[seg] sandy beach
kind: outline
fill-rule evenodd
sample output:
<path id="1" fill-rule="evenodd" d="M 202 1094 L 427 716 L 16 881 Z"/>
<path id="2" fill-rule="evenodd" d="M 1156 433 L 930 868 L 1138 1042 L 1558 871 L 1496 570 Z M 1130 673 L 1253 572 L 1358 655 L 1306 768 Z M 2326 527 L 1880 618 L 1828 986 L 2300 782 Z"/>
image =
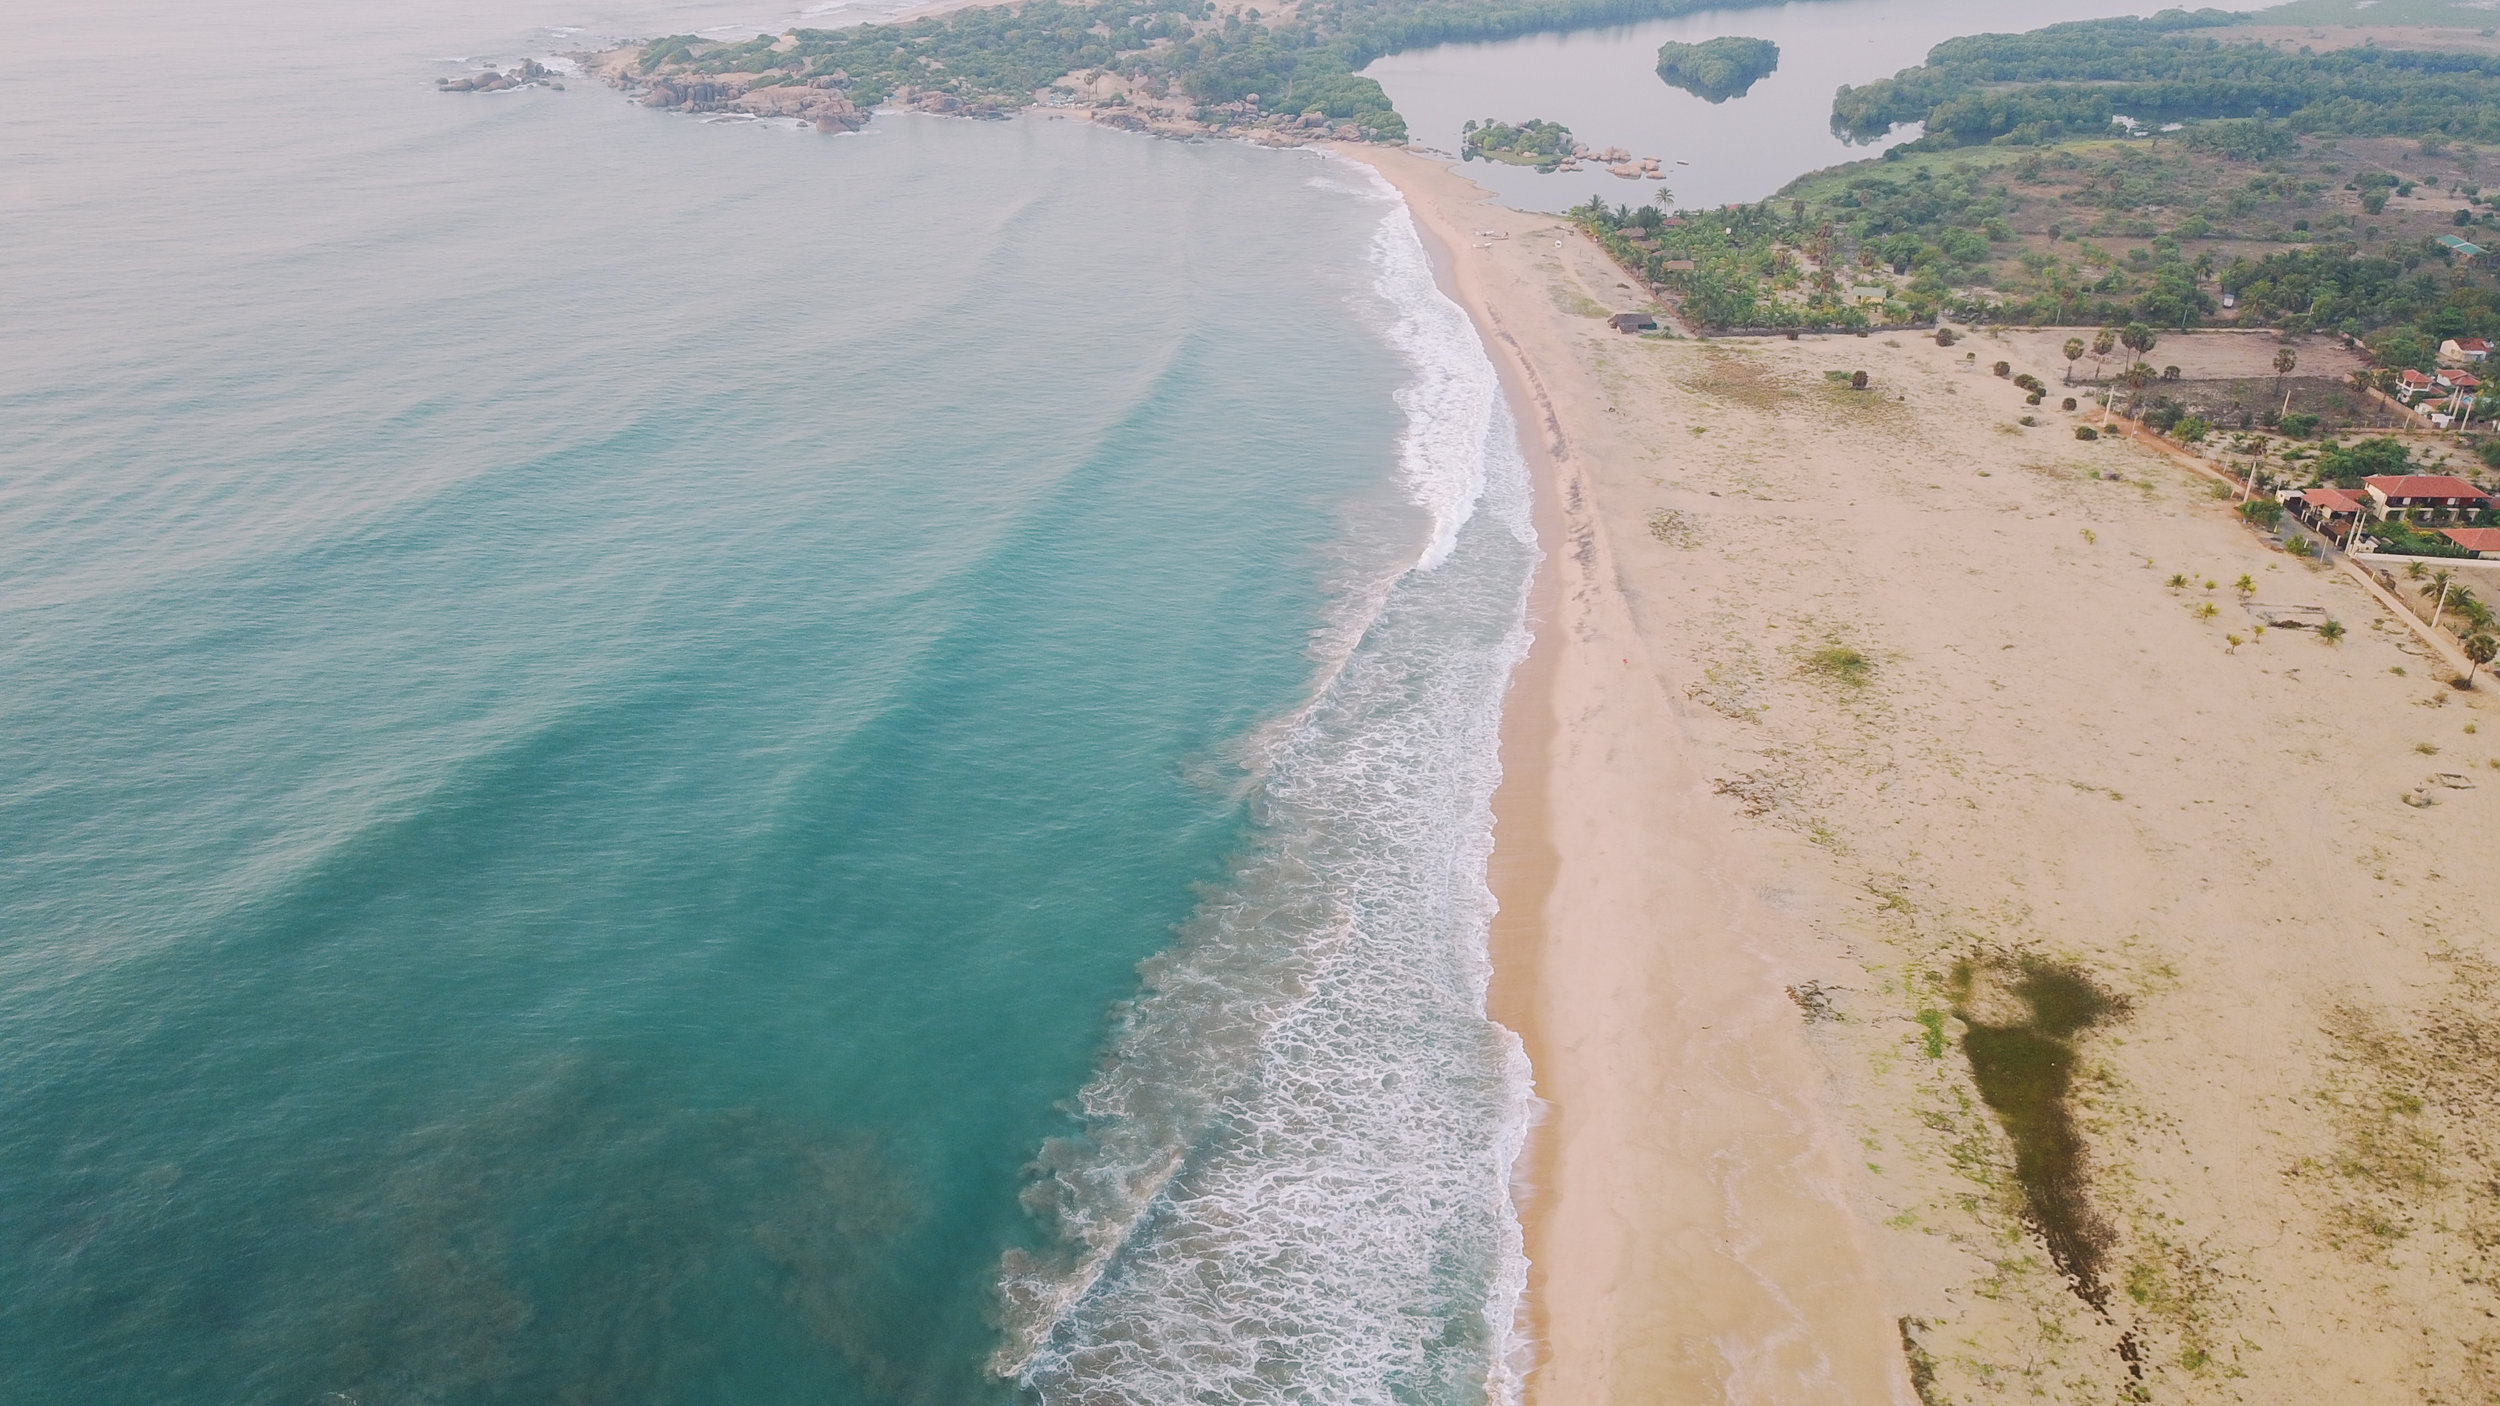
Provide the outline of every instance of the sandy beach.
<path id="1" fill-rule="evenodd" d="M 2285 555 L 2239 522 L 2192 466 L 2135 442 L 2075 440 L 2073 421 L 1987 373 L 1998 358 L 2055 382 L 2039 338 L 1656 339 L 1614 333 L 1602 316 L 1643 306 L 1603 254 L 1554 217 L 1505 210 L 1436 161 L 1350 146 L 1403 191 L 1511 388 L 1546 498 L 1537 652 L 1515 688 L 1498 820 L 1495 1014 L 1523 1032 L 1549 1112 L 1525 1167 L 1537 1403 L 2488 1400 L 2500 1389 L 2500 1166 L 2494 822 L 2500 819 L 2500 690 L 2451 688 L 2451 667 L 2348 573 Z M 2014 1043 L 2051 1053 L 2057 1106 L 2008 1138 L 2009 1084 L 1980 1084 L 1970 1057 Z M 2341 641 L 2280 625 L 2287 612 L 2337 620 Z M 2039 1147 L 2063 1148 L 2062 1181 L 2042 1181 Z"/>

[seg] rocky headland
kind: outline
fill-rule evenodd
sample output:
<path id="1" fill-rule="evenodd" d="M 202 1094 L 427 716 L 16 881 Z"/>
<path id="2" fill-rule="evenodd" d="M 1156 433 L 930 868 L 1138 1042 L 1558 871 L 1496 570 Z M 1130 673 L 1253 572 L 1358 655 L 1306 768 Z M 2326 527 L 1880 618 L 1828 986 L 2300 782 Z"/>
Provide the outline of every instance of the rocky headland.
<path id="1" fill-rule="evenodd" d="M 799 78 L 783 72 L 702 73 L 659 64 L 646 71 L 641 62 L 646 49 L 636 46 L 583 57 L 585 70 L 636 97 L 646 107 L 697 113 L 735 113 L 760 118 L 784 118 L 807 122 L 824 132 L 851 132 L 867 125 L 873 104 L 854 100 L 851 76 L 842 72 Z"/>
<path id="2" fill-rule="evenodd" d="M 1297 145 L 1314 139 L 1397 140 L 1405 135 L 1375 84 L 1347 76 L 1285 84 L 1279 93 L 1244 92 L 1215 100 L 1188 72 L 1089 64 L 1063 69 L 1056 62 L 1102 57 L 1082 44 L 1061 54 L 1020 54 L 1016 71 L 989 71 L 971 36 L 952 32 L 981 24 L 979 11 L 966 11 L 877 32 L 911 38 L 919 56 L 906 63 L 891 56 L 904 49 L 868 42 L 870 25 L 855 31 L 795 30 L 734 45 L 681 36 L 579 57 L 585 70 L 656 109 L 802 120 L 828 132 L 857 131 L 880 109 L 999 120 L 1029 106 L 1123 130 L 1184 139 L 1223 136 L 1275 145 Z M 1169 56 L 1172 37 L 1154 40 L 1154 56 Z"/>

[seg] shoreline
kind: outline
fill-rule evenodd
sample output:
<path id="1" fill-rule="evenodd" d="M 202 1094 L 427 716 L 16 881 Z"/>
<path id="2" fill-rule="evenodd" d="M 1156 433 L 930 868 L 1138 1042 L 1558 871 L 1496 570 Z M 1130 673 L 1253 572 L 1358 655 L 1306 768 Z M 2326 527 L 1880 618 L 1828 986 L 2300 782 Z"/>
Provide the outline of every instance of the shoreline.
<path id="1" fill-rule="evenodd" d="M 1534 643 L 1506 698 L 1491 883 L 1498 900 L 1488 1012 L 1523 1040 L 1542 1112 L 1513 1177 L 1529 1263 L 1525 1401 L 1558 1403 L 1720 1399 L 1719 1384 L 1751 1374 L 1769 1391 L 1746 1399 L 1898 1402 L 1907 1384 L 1864 1263 L 1817 1104 L 1817 1082 L 1760 955 L 1745 938 L 1746 903 L 1727 879 L 1756 867 L 1737 841 L 1692 812 L 1696 777 L 1664 815 L 1622 787 L 1691 768 L 1663 755 L 1650 767 L 1619 767 L 1621 754 L 1674 741 L 1648 670 L 1601 669 L 1598 655 L 1642 648 L 1630 632 L 1576 444 L 1593 393 L 1554 336 L 1556 321 L 1496 265 L 1564 250 L 1601 259 L 1593 245 L 1547 216 L 1509 209 L 1441 163 L 1403 151 L 1338 146 L 1395 186 L 1427 241 L 1443 291 L 1469 313 L 1509 395 L 1533 478 L 1543 556 L 1530 605 Z M 1659 985 L 1671 975 L 1693 987 L 1679 1020 L 1661 1020 Z M 1652 1125 L 1656 1100 L 1670 1107 L 1671 1130 Z"/>
<path id="2" fill-rule="evenodd" d="M 2072 434 L 2091 414 L 2038 408 L 1990 364 L 2054 378 L 2056 346 L 2017 329 L 1972 328 L 1952 349 L 1910 334 L 1711 340 L 1624 336 L 1602 319 L 1647 301 L 1593 243 L 1554 217 L 1506 209 L 1446 165 L 1401 150 L 1350 149 L 1398 189 L 1503 378 L 1537 485 L 1544 559 L 1531 604 L 1537 645 L 1507 695 L 1491 882 L 1500 904 L 1487 1009 L 1526 1044 L 1542 1112 L 1513 1179 L 1529 1259 L 1530 1406 L 2052 1400 L 2295 1401 L 2328 1381 L 2350 1399 L 2482 1400 L 2500 1388 L 2500 1214 L 2485 1195 L 2500 1166 L 2482 1111 L 2500 1082 L 2500 944 L 2476 917 L 2500 906 L 2500 872 L 2472 860 L 2500 813 L 2500 688 L 2455 686 L 2460 661 L 2422 628 L 2437 586 L 2291 556 L 2245 523 L 2211 471 L 2152 442 Z M 2045 1097 L 2066 1161 L 2044 1174 L 2003 1112 L 2007 1075 L 1981 1030 L 2055 1041 L 2068 1072 Z"/>
<path id="3" fill-rule="evenodd" d="M 1558 862 L 1549 822 L 1548 772 L 1555 731 L 1551 692 L 1560 639 L 1551 627 L 1558 617 L 1557 553 L 1563 536 L 1555 441 L 1531 429 L 1549 423 L 1550 410 L 1510 357 L 1497 355 L 1481 311 L 1453 291 L 1457 265 L 1450 233 L 1419 215 L 1400 189 L 1442 291 L 1467 312 L 1495 368 L 1529 468 L 1532 519 L 1541 551 L 1525 612 L 1531 648 L 1515 669 L 1504 699 L 1500 727 L 1500 781 L 1492 799 L 1495 839 L 1485 878 L 1498 903 L 1487 939 L 1492 971 L 1486 997 L 1486 1015 L 1519 1037 L 1534 1079 L 1547 1044 L 1540 1016 L 1537 954 L 1545 940 L 1544 908 L 1554 886 Z M 1518 1314 L 1526 1341 L 1514 1344 L 1509 1365 L 1524 1388 L 1548 1339 L 1534 1229 L 1543 1197 L 1554 1182 L 1555 1141 L 1543 1133 L 1545 1102 L 1540 1094 L 1530 1111 L 1530 1129 L 1512 1173 L 1511 1187 L 1527 1246 L 1527 1280 Z"/>

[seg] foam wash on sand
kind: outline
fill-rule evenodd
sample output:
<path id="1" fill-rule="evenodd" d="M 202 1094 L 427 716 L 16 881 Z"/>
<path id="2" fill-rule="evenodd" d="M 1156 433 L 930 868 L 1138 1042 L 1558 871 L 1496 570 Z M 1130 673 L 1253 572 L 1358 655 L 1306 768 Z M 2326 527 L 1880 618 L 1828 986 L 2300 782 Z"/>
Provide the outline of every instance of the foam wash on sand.
<path id="1" fill-rule="evenodd" d="M 1029 1201 L 1059 1235 L 1048 1251 L 1010 1254 L 1004 1281 L 1012 1334 L 998 1364 L 1046 1402 L 1467 1402 L 1510 1397 L 1510 1334 L 1526 1272 L 1508 1187 L 1531 1096 L 1519 1041 L 1483 1015 L 1492 898 L 1485 886 L 1502 694 L 1527 641 L 1523 609 L 1535 558 L 1525 467 L 1489 361 L 1462 312 L 1439 292 L 1402 204 L 1384 216 L 1374 248 L 1392 341 L 1413 368 L 1399 461 L 1405 486 L 1430 523 L 1419 553 L 1375 590 L 1347 593 L 1348 646 L 1289 726 L 1266 736 L 1258 769 L 1259 838 L 1174 948 L 1152 960 L 1105 1070 L 1082 1094 L 1085 1134 L 1046 1145 Z"/>

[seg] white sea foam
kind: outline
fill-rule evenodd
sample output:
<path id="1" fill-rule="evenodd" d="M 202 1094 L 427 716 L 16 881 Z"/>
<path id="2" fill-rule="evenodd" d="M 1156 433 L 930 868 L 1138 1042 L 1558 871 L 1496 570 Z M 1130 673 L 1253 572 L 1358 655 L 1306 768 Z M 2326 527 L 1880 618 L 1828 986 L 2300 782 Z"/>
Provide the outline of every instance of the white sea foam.
<path id="1" fill-rule="evenodd" d="M 1484 1016 L 1492 897 L 1485 886 L 1502 695 L 1527 642 L 1523 608 L 1536 554 L 1517 439 L 1483 350 L 1461 312 L 1440 293 L 1402 203 L 1387 213 L 1373 249 L 1389 338 L 1411 364 L 1399 473 L 1430 519 L 1430 538 L 1411 566 L 1349 603 L 1343 656 L 1325 661 L 1312 702 L 1268 738 L 1257 798 L 1262 837 L 1173 948 L 1150 962 L 1101 1074 L 1079 1095 L 1083 1134 L 1044 1147 L 1027 1201 L 1054 1236 L 1042 1254 L 1010 1256 L 1001 1281 L 1009 1338 L 994 1365 L 1043 1402 L 1475 1402 L 1514 1396 L 1513 1328 L 1526 1270 L 1509 1186 L 1533 1097 L 1519 1040 Z"/>
<path id="2" fill-rule="evenodd" d="M 1438 288 L 1418 232 L 1402 201 L 1374 237 L 1382 293 L 1400 312 L 1388 335 L 1418 371 L 1418 377 L 1399 392 L 1398 401 L 1409 422 L 1400 449 L 1400 469 L 1416 501 L 1430 513 L 1434 530 L 1418 565 L 1430 570 L 1446 559 L 1485 488 L 1488 456 L 1484 449 L 1500 397 L 1496 375 L 1465 312 Z"/>

